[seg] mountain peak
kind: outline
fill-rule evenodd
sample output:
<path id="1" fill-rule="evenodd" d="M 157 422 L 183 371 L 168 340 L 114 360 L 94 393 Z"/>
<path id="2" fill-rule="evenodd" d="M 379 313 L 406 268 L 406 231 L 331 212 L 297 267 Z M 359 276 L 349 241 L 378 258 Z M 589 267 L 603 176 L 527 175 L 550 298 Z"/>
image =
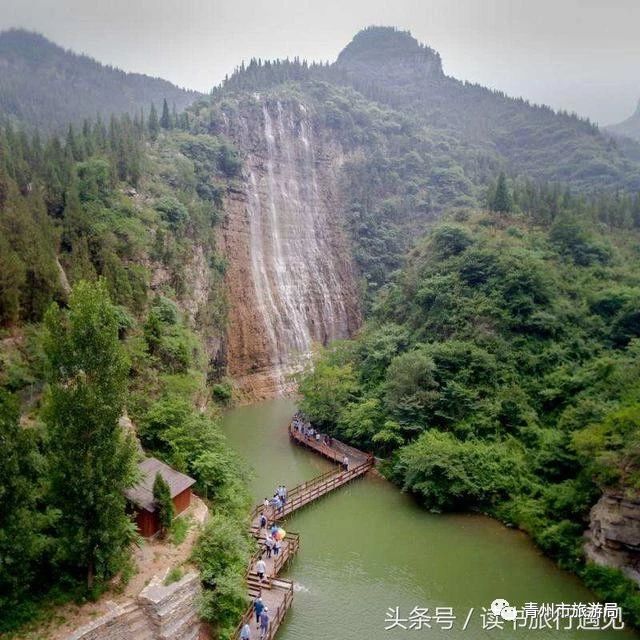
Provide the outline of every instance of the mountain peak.
<path id="1" fill-rule="evenodd" d="M 23 29 L 11 29 L 0 32 L 0 57 L 19 57 L 32 63 L 37 63 L 45 59 L 50 55 L 65 53 L 64 49 L 49 40 L 41 34 L 36 32 Z"/>
<path id="2" fill-rule="evenodd" d="M 418 73 L 423 76 L 439 77 L 443 75 L 440 55 L 434 50 L 422 44 L 407 31 L 400 30 L 394 27 L 382 26 L 370 26 L 360 31 L 342 51 L 337 58 L 336 65 L 347 69 L 361 72 L 366 68 L 375 69 L 384 73 L 389 71 L 395 74 L 399 72 L 403 75 L 408 72 L 412 74 Z"/>

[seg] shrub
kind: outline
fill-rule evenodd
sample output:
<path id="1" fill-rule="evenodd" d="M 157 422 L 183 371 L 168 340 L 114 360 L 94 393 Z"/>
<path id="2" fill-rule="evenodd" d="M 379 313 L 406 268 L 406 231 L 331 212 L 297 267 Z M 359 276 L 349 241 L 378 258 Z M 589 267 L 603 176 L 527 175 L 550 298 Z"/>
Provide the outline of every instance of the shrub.
<path id="1" fill-rule="evenodd" d="M 403 448 L 397 455 L 392 473 L 405 489 L 415 494 L 429 507 L 436 510 L 453 510 L 476 507 L 489 508 L 519 492 L 527 481 L 528 471 L 523 453 L 515 443 L 488 443 L 480 441 L 460 441 L 450 434 L 431 430 L 422 434 L 416 442 Z"/>
<path id="2" fill-rule="evenodd" d="M 159 199 L 155 206 L 156 210 L 160 212 L 162 217 L 169 225 L 173 230 L 177 230 L 183 227 L 187 222 L 189 218 L 189 214 L 187 208 L 173 196 L 164 196 Z"/>

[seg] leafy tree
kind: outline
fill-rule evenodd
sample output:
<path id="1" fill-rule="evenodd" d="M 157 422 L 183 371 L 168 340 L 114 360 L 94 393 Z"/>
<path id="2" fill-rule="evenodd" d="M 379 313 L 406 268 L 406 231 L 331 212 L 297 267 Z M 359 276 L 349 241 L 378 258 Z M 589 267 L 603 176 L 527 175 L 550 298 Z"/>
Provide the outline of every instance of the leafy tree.
<path id="1" fill-rule="evenodd" d="M 153 485 L 153 496 L 160 526 L 160 535 L 163 537 L 171 526 L 174 516 L 174 507 L 169 486 L 160 473 L 157 473 Z"/>
<path id="2" fill-rule="evenodd" d="M 525 458 L 522 451 L 515 442 L 499 444 L 457 440 L 453 435 L 432 430 L 426 432 L 414 443 L 404 448 L 394 464 L 393 473 L 402 479 L 404 488 L 418 495 L 429 507 L 440 510 L 458 509 L 471 506 L 489 507 L 519 491 L 527 481 L 527 468 Z"/>
<path id="3" fill-rule="evenodd" d="M 320 425 L 325 426 L 335 425 L 339 417 L 342 406 L 355 397 L 358 390 L 357 380 L 353 368 L 350 364 L 341 365 L 333 364 L 320 360 L 314 369 L 304 377 L 300 383 L 300 390 L 303 396 L 301 407 L 309 418 Z"/>
<path id="4" fill-rule="evenodd" d="M 513 207 L 512 199 L 504 172 L 501 172 L 499 176 L 495 192 L 490 205 L 491 210 L 498 212 L 505 213 L 511 212 Z"/>
<path id="5" fill-rule="evenodd" d="M 46 315 L 44 346 L 47 359 L 48 380 L 50 385 L 45 404 L 44 418 L 48 433 L 48 454 L 51 472 L 49 498 L 51 506 L 58 510 L 59 547 L 57 553 L 60 562 L 74 571 L 84 571 L 88 590 L 92 589 L 96 579 L 101 582 L 115 573 L 121 566 L 133 534 L 133 525 L 126 513 L 124 490 L 133 484 L 135 472 L 135 450 L 130 438 L 120 427 L 118 421 L 123 409 L 128 365 L 123 348 L 118 339 L 118 313 L 110 301 L 105 280 L 94 283 L 79 282 L 71 293 L 68 312 L 53 304 Z"/>

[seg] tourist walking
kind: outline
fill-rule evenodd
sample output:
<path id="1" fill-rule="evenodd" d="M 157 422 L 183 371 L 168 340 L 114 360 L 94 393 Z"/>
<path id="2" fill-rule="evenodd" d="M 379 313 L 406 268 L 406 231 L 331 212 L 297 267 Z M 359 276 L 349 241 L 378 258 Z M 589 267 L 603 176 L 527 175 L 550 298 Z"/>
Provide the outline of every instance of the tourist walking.
<path id="1" fill-rule="evenodd" d="M 259 594 L 254 601 L 253 605 L 256 618 L 256 624 L 259 625 L 260 621 L 260 617 L 265 607 L 264 603 Z"/>
<path id="2" fill-rule="evenodd" d="M 343 459 L 343 466 L 345 471 L 349 471 L 349 459 L 347 455 L 345 455 Z"/>
<path id="3" fill-rule="evenodd" d="M 274 540 L 273 549 L 273 553 L 276 558 L 279 554 L 281 549 L 282 544 L 281 541 L 277 540 Z"/>
<path id="4" fill-rule="evenodd" d="M 257 574 L 260 579 L 261 582 L 265 582 L 266 566 L 265 561 L 261 558 L 256 562 L 255 569 Z"/>
<path id="5" fill-rule="evenodd" d="M 251 632 L 250 627 L 248 623 L 245 623 L 241 630 L 240 639 L 243 640 L 251 640 Z"/>
<path id="6" fill-rule="evenodd" d="M 270 622 L 268 614 L 268 608 L 265 606 L 260 616 L 260 639 L 263 640 L 268 636 L 269 622 Z"/>
<path id="7" fill-rule="evenodd" d="M 267 525 L 267 519 L 264 513 L 261 513 L 260 518 L 260 529 L 264 529 Z"/>
<path id="8" fill-rule="evenodd" d="M 274 548 L 275 541 L 271 535 L 269 534 L 268 533 L 265 542 L 266 552 L 266 556 L 268 559 L 271 558 L 272 553 Z"/>

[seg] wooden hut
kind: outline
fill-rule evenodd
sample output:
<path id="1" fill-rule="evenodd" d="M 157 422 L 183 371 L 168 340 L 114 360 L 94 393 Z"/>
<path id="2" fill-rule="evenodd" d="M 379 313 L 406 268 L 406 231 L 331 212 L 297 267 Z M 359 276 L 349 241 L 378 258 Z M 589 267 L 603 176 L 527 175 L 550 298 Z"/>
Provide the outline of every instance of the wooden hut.
<path id="1" fill-rule="evenodd" d="M 141 535 L 145 537 L 151 537 L 157 534 L 161 528 L 153 495 L 153 487 L 156 475 L 158 472 L 168 484 L 176 516 L 186 510 L 190 504 L 192 492 L 191 487 L 195 484 L 195 480 L 188 476 L 179 472 L 156 458 L 147 458 L 138 465 L 141 479 L 132 487 L 125 492 L 127 498 L 135 510 L 135 520 Z"/>

